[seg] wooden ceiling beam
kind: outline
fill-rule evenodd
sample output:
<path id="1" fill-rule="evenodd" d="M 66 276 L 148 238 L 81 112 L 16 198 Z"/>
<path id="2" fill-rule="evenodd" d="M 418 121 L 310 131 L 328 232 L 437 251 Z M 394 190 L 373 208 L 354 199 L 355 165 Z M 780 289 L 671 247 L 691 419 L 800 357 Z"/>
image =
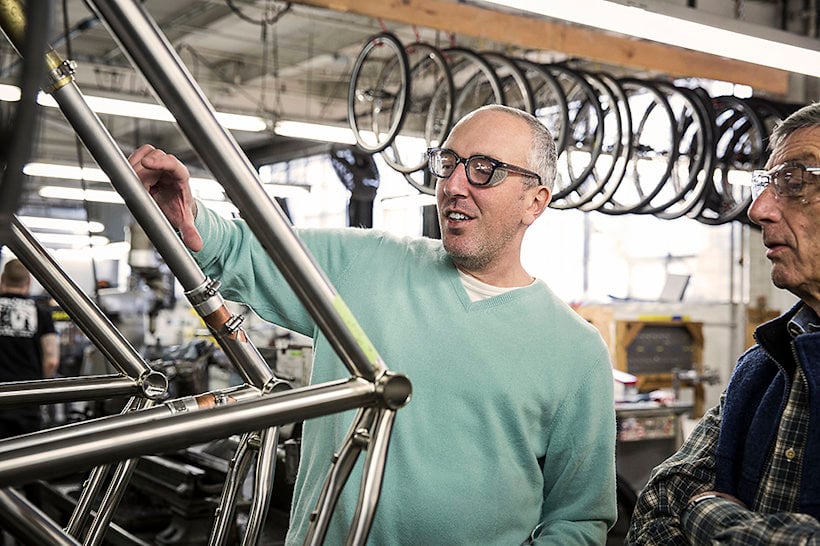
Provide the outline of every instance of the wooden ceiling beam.
<path id="1" fill-rule="evenodd" d="M 584 27 L 561 23 L 542 18 L 524 16 L 446 0 L 292 0 L 296 3 L 386 20 L 408 25 L 414 25 L 512 45 L 520 48 L 559 52 L 578 58 L 607 64 L 657 72 L 679 77 L 695 77 L 748 85 L 756 89 L 784 97 L 789 91 L 789 72 L 649 41 L 618 36 Z"/>

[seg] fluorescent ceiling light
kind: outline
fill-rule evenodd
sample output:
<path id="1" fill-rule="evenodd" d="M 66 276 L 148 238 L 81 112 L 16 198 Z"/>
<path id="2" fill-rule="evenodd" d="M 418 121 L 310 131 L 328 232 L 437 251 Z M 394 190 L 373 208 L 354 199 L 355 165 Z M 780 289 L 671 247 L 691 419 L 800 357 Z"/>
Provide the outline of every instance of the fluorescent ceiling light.
<path id="1" fill-rule="evenodd" d="M 280 120 L 274 123 L 274 133 L 279 136 L 327 142 L 355 145 L 357 142 L 352 129 L 346 126 L 338 126 L 291 120 Z M 422 156 L 427 147 L 427 142 L 421 138 L 396 135 L 396 142 L 402 146 L 415 144 L 423 148 Z M 366 141 L 373 142 L 375 137 L 372 131 L 362 131 L 361 135 Z"/>
<path id="2" fill-rule="evenodd" d="M 42 233 L 38 233 L 33 236 L 43 245 L 56 245 L 78 249 L 81 248 L 106 245 L 110 242 L 107 237 L 96 235 L 92 236 L 72 234 Z"/>
<path id="3" fill-rule="evenodd" d="M 737 31 L 720 28 L 681 18 L 650 11 L 641 7 L 600 0 L 547 1 L 519 0 L 485 0 L 485 2 L 626 35 L 765 66 L 820 78 L 820 53 L 817 41 L 760 26 L 761 36 L 754 36 Z M 790 45 L 789 41 L 793 42 L 804 41 L 806 46 Z"/>
<path id="4" fill-rule="evenodd" d="M 104 172 L 98 168 L 33 162 L 25 165 L 23 169 L 24 175 L 71 180 L 82 180 L 98 182 L 111 182 Z M 41 187 L 38 193 L 41 197 L 56 199 L 89 201 L 107 203 L 123 204 L 124 200 L 116 191 L 110 190 L 88 189 L 48 185 Z M 190 177 L 190 182 L 193 195 L 207 203 L 213 203 L 226 202 L 225 192 L 221 185 L 214 179 L 197 177 Z M 303 197 L 309 194 L 309 187 L 277 183 L 266 183 L 262 185 L 268 194 L 275 197 Z M 237 209 L 231 205 L 232 209 L 223 209 L 227 216 Z"/>
<path id="5" fill-rule="evenodd" d="M 313 140 L 328 142 L 334 142 L 353 145 L 357 143 L 351 128 L 347 127 L 334 126 L 287 120 L 279 120 L 274 125 L 274 133 L 280 136 Z"/>
<path id="6" fill-rule="evenodd" d="M 102 114 L 109 114 L 141 119 L 147 119 L 159 121 L 174 122 L 174 118 L 165 107 L 154 104 L 92 96 L 83 97 L 94 112 Z M 274 133 L 281 136 L 355 145 L 356 141 L 351 128 L 287 120 L 279 120 L 274 125 Z M 268 121 L 260 117 L 216 112 L 216 117 L 225 128 L 253 132 L 262 132 L 268 129 Z M 10 102 L 19 101 L 21 96 L 20 88 L 12 85 L 0 84 L 0 100 Z M 40 92 L 37 100 L 39 104 L 49 107 L 59 107 L 52 95 Z"/>
<path id="7" fill-rule="evenodd" d="M 171 122 L 176 121 L 172 114 L 162 105 L 94 96 L 84 96 L 85 101 L 94 112 L 101 114 L 109 114 L 132 118 Z M 268 129 L 268 124 L 265 119 L 257 116 L 244 115 L 216 112 L 215 115 L 220 124 L 227 129 L 251 132 L 262 132 Z M 0 100 L 11 102 L 19 101 L 21 95 L 19 87 L 4 84 L 0 84 Z M 37 101 L 40 105 L 50 107 L 59 107 L 52 95 L 39 91 Z"/>
<path id="8" fill-rule="evenodd" d="M 55 249 L 53 253 L 55 257 L 61 260 L 86 260 L 90 259 L 99 260 L 116 260 L 125 261 L 130 251 L 130 244 L 126 241 L 121 241 L 99 246 L 94 246 L 90 248 L 79 249 L 75 248 L 63 248 Z"/>
<path id="9" fill-rule="evenodd" d="M 97 182 L 108 182 L 109 178 L 101 169 L 90 167 L 82 167 L 70 165 L 53 164 L 32 162 L 23 166 L 23 173 L 29 176 L 75 180 L 81 180 Z"/>
<path id="10" fill-rule="evenodd" d="M 95 167 L 80 167 L 71 165 L 31 162 L 23 166 L 23 173 L 29 176 L 33 176 L 73 180 L 81 180 L 97 182 L 110 182 L 110 180 L 103 170 Z M 203 198 L 208 198 L 206 194 L 222 193 L 222 188 L 215 180 L 207 178 L 191 177 L 189 179 L 193 189 L 200 190 L 203 194 Z"/>
<path id="11" fill-rule="evenodd" d="M 42 197 L 55 199 L 89 201 L 94 202 L 118 204 L 124 204 L 124 201 L 120 195 L 113 191 L 76 188 L 55 186 L 44 186 L 37 192 Z"/>
<path id="12" fill-rule="evenodd" d="M 28 228 L 32 230 L 40 230 L 63 231 L 76 234 L 98 233 L 103 231 L 105 226 L 101 222 L 56 218 L 49 218 L 29 216 L 21 216 L 17 218 Z"/>
<path id="13" fill-rule="evenodd" d="M 0 100 L 7 102 L 16 102 L 20 100 L 21 96 L 21 91 L 19 87 L 11 85 L 4 84 L 0 84 Z"/>

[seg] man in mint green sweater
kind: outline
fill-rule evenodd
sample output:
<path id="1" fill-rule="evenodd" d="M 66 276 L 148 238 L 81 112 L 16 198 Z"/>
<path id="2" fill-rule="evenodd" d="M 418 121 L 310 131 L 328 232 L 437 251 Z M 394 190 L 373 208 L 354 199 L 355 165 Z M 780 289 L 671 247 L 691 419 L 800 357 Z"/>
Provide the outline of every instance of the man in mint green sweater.
<path id="1" fill-rule="evenodd" d="M 521 242 L 527 228 L 548 208 L 556 166 L 555 147 L 549 131 L 535 118 L 518 110 L 496 105 L 481 108 L 459 121 L 442 148 L 429 150 L 429 167 L 437 179 L 437 200 L 442 239 L 399 238 L 383 232 L 349 228 L 295 230 L 393 371 L 408 375 L 413 384 L 412 401 L 398 412 L 390 446 L 382 491 L 368 544 L 389 546 L 553 544 L 559 546 L 603 544 L 616 516 L 615 485 L 615 422 L 611 371 L 607 350 L 596 330 L 565 305 L 544 283 L 527 273 L 520 261 Z M 262 318 L 314 338 L 313 383 L 347 377 L 348 372 L 243 221 L 226 221 L 194 201 L 187 183 L 188 172 L 178 159 L 145 145 L 133 154 L 130 162 L 208 276 L 221 280 L 223 296 L 250 304 Z M 304 423 L 301 459 L 287 544 L 301 544 L 333 454 L 341 444 L 353 416 L 348 412 L 310 420 Z M 342 492 L 325 544 L 343 545 L 359 491 L 355 479 Z"/>

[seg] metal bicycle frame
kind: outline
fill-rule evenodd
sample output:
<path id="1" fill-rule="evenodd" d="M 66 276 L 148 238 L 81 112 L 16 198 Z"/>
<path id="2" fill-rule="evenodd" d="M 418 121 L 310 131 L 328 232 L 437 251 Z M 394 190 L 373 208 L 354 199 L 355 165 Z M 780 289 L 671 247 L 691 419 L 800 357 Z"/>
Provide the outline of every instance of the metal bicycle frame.
<path id="1" fill-rule="evenodd" d="M 45 54 L 49 77 L 49 92 L 185 290 L 185 294 L 245 381 L 244 386 L 158 403 L 167 390 L 167 379 L 147 364 L 15 217 L 12 222 L 10 247 L 120 373 L 114 375 L 0 384 L 0 406 L 80 400 L 127 394 L 134 396 L 121 414 L 65 426 L 0 441 L 0 522 L 25 536 L 48 537 L 52 544 L 100 544 L 138 455 L 166 451 L 244 433 L 228 474 L 211 536 L 211 544 L 222 544 L 227 538 L 223 531 L 244 472 L 256 451 L 256 485 L 248 527 L 242 544 L 257 543 L 269 501 L 279 425 L 352 409 L 360 408 L 328 474 L 305 543 L 321 544 L 340 493 L 362 449 L 367 450 L 357 506 L 346 544 L 363 544 L 373 523 L 395 412 L 409 400 L 411 386 L 407 377 L 390 371 L 337 292 L 294 233 L 281 209 L 265 192 L 254 169 L 230 134 L 218 124 L 211 106 L 151 17 L 137 1 L 108 0 L 89 4 L 176 119 L 183 133 L 247 220 L 250 227 L 351 374 L 351 378 L 295 389 L 274 375 L 241 328 L 241 319 L 229 313 L 218 291 L 218 283 L 205 277 L 143 186 L 116 143 L 83 98 L 73 78 L 73 67 L 52 49 Z M 61 529 L 10 487 L 100 464 L 94 469 L 66 529 Z M 16 0 L 0 1 L 0 21 L 8 39 L 19 51 L 26 28 L 24 11 Z M 79 537 L 91 516 L 91 500 L 101 491 L 112 462 L 120 461 L 103 500 L 84 538 Z"/>

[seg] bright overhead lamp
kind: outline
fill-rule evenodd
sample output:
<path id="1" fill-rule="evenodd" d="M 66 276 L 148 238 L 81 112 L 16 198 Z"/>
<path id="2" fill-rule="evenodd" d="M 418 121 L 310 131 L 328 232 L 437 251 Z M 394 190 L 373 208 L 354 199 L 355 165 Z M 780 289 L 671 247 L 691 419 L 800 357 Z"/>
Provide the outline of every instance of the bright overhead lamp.
<path id="1" fill-rule="evenodd" d="M 55 199 L 89 201 L 93 202 L 117 204 L 125 204 L 122 198 L 116 191 L 77 188 L 56 186 L 43 186 L 37 193 L 42 197 Z"/>
<path id="2" fill-rule="evenodd" d="M 356 140 L 352 131 L 349 127 L 345 127 L 319 124 L 289 120 L 280 120 L 274 123 L 274 133 L 279 136 L 345 144 L 356 145 Z"/>
<path id="3" fill-rule="evenodd" d="M 103 261 L 104 260 L 109 260 L 126 261 L 131 248 L 129 242 L 123 241 L 119 241 L 100 246 L 93 246 L 90 248 L 58 248 L 53 250 L 54 257 L 60 260 L 86 260 L 90 259 Z"/>
<path id="4" fill-rule="evenodd" d="M 97 182 L 110 182 L 105 172 L 98 168 L 33 162 L 26 164 L 23 168 L 23 173 L 30 176 L 74 180 L 81 180 Z M 87 201 L 104 203 L 123 204 L 124 200 L 116 191 L 47 185 L 40 188 L 38 194 L 42 197 L 55 199 Z M 207 204 L 218 203 L 225 203 L 225 192 L 221 185 L 214 179 L 198 177 L 191 177 L 189 180 L 193 195 Z M 309 194 L 309 186 L 274 183 L 263 183 L 263 187 L 267 193 L 273 197 L 303 197 Z M 226 209 L 221 205 L 216 205 L 228 215 L 237 209 Z"/>
<path id="5" fill-rule="evenodd" d="M 19 87 L 11 85 L 4 84 L 0 84 L 0 100 L 7 102 L 18 102 L 21 97 L 21 91 Z"/>
<path id="6" fill-rule="evenodd" d="M 94 96 L 84 96 L 85 101 L 93 111 L 99 114 L 107 114 L 140 119 L 171 122 L 176 121 L 172 114 L 163 106 L 156 104 Z M 268 128 L 267 119 L 255 116 L 216 112 L 215 116 L 221 125 L 227 129 L 251 132 L 265 132 Z M 4 84 L 0 84 L 0 101 L 15 102 L 20 100 L 21 93 L 18 87 Z M 51 95 L 39 91 L 37 101 L 40 105 L 50 107 L 59 107 L 56 101 Z"/>
<path id="7" fill-rule="evenodd" d="M 17 218 L 30 230 L 42 230 L 67 232 L 77 234 L 99 233 L 104 231 L 105 227 L 101 222 L 58 218 L 48 218 L 32 216 L 21 216 Z"/>
<path id="8" fill-rule="evenodd" d="M 81 167 L 73 165 L 32 162 L 23 166 L 23 173 L 29 176 L 34 176 L 48 178 L 54 178 L 72 180 L 82 180 L 96 182 L 110 182 L 110 180 L 103 170 L 95 167 Z M 201 188 L 203 192 L 209 192 L 222 191 L 220 186 L 215 180 L 207 178 L 190 177 L 189 180 L 194 189 Z"/>
<path id="9" fill-rule="evenodd" d="M 34 236 L 39 242 L 45 246 L 59 246 L 77 249 L 82 248 L 107 245 L 110 241 L 107 237 L 96 235 L 90 236 L 86 235 L 55 233 L 38 233 Z"/>
<path id="10" fill-rule="evenodd" d="M 93 96 L 83 96 L 90 107 L 95 113 L 117 115 L 132 118 L 171 122 L 176 121 L 170 112 L 162 105 Z M 280 136 L 355 145 L 356 141 L 351 128 L 288 120 L 279 120 L 274 125 L 274 133 Z M 225 128 L 250 132 L 262 132 L 268 129 L 268 121 L 262 117 L 218 112 L 214 115 Z M 0 83 L 0 101 L 15 102 L 20 100 L 21 94 L 19 87 Z M 49 107 L 59 107 L 52 95 L 40 92 L 37 99 L 38 104 Z"/>
<path id="11" fill-rule="evenodd" d="M 71 165 L 32 162 L 24 165 L 23 169 L 23 173 L 29 176 L 34 176 L 48 178 L 55 178 L 73 180 L 83 180 L 93 182 L 108 182 L 109 178 L 101 169 L 90 167 L 82 167 Z"/>
<path id="12" fill-rule="evenodd" d="M 724 18 L 720 23 L 726 28 L 718 28 L 711 25 L 714 15 L 702 23 L 691 19 L 702 15 L 689 8 L 679 8 L 673 12 L 675 6 L 663 7 L 667 13 L 651 12 L 649 6 L 636 6 L 601 0 L 546 1 L 535 2 L 531 0 L 483 0 L 489 4 L 493 4 L 621 34 L 796 73 L 820 78 L 820 41 L 762 26 L 748 24 Z"/>

